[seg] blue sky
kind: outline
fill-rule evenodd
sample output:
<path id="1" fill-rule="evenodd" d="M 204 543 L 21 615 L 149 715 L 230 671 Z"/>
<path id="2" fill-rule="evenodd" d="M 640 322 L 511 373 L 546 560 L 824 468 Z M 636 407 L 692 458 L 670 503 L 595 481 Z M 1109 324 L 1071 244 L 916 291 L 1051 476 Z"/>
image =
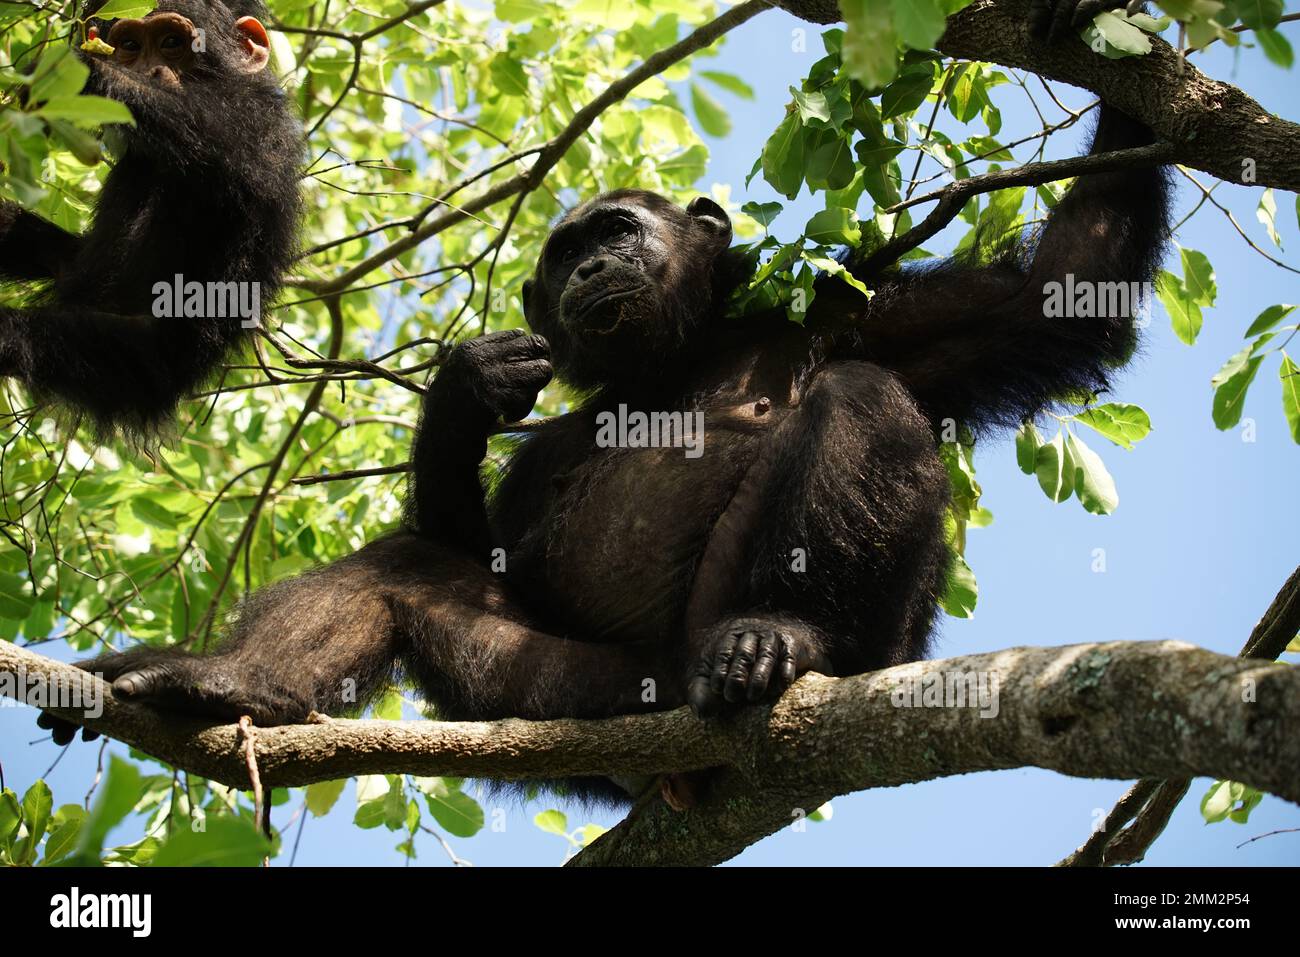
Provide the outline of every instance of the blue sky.
<path id="1" fill-rule="evenodd" d="M 1091 439 L 1116 480 L 1122 504 L 1110 517 L 1090 516 L 1074 499 L 1055 506 L 1016 468 L 1009 440 L 982 443 L 976 459 L 992 526 L 970 532 L 967 556 L 979 579 L 980 599 L 974 620 L 942 619 L 937 654 L 947 656 L 1015 646 L 1114 640 L 1177 639 L 1233 655 L 1298 560 L 1295 491 L 1300 451 L 1286 433 L 1275 363 L 1267 363 L 1250 391 L 1244 414 L 1255 422 L 1256 442 L 1243 442 L 1240 430 L 1218 432 L 1210 419 L 1210 378 L 1227 357 L 1241 348 L 1244 329 L 1264 307 L 1300 298 L 1295 276 L 1265 262 L 1237 236 L 1221 213 L 1207 207 L 1178 234 L 1183 245 L 1206 252 L 1216 269 L 1220 297 L 1193 348 L 1176 340 L 1158 306 L 1142 354 L 1118 383 L 1113 399 L 1139 403 L 1151 416 L 1155 431 L 1131 452 Z M 1109 809 L 1128 783 L 1074 779 L 1046 771 L 1026 769 L 973 775 L 837 798 L 833 820 L 775 834 L 736 858 L 743 865 L 1032 865 L 1053 863 L 1085 839 L 1097 809 Z M 758 177 L 746 191 L 745 178 L 795 86 L 822 51 L 817 29 L 775 10 L 740 27 L 705 68 L 732 71 L 756 89 L 753 102 L 712 90 L 730 111 L 734 129 L 725 140 L 708 140 L 713 156 L 701 189 L 729 183 L 734 201 L 780 199 Z M 1153 864 L 1283 865 L 1300 863 L 1300 833 L 1276 835 L 1237 849 L 1235 845 L 1269 830 L 1300 826 L 1300 808 L 1267 796 L 1247 824 L 1204 825 L 1196 806 L 1209 781 L 1199 779 L 1146 860 Z M 403 835 L 352 826 L 352 785 L 329 817 L 306 822 L 298 858 L 299 864 L 403 864 L 394 848 Z M 532 816 L 550 804 L 507 805 L 506 830 L 451 843 L 476 865 L 560 863 L 565 842 L 533 827 Z M 1208 74 L 1243 87 L 1267 108 L 1294 119 L 1295 77 L 1248 50 L 1239 59 L 1220 44 L 1195 60 Z M 31 709 L 0 706 L 0 755 L 7 785 L 21 792 L 55 760 L 59 750 L 35 728 Z M 74 747 L 48 778 L 58 804 L 81 800 L 93 776 L 98 747 Z M 1216 192 L 1255 241 L 1269 249 L 1269 239 L 1254 217 L 1260 191 L 1225 185 Z M 1022 93 L 1000 88 L 1005 133 L 1039 128 Z M 1300 263 L 1294 196 L 1278 193 L 1279 223 L 1287 262 Z M 821 205 L 803 193 L 772 229 L 788 240 Z M 1069 155 L 1087 144 L 1078 128 L 1059 134 L 1049 156 Z M 417 865 L 445 865 L 446 858 L 431 837 L 419 837 Z M 1076 108 L 1092 97 L 1058 84 L 1063 101 Z M 618 817 L 570 810 L 570 826 Z M 1178 214 L 1190 209 L 1194 190 L 1180 178 Z M 792 52 L 794 29 L 807 29 L 807 53 Z M 1098 547 L 1107 554 L 1104 574 L 1090 570 Z M 1297 23 L 1281 28 L 1300 47 Z M 283 825 L 297 798 L 276 815 Z M 926 248 L 946 249 L 941 237 Z M 113 840 L 131 840 L 125 827 Z"/>

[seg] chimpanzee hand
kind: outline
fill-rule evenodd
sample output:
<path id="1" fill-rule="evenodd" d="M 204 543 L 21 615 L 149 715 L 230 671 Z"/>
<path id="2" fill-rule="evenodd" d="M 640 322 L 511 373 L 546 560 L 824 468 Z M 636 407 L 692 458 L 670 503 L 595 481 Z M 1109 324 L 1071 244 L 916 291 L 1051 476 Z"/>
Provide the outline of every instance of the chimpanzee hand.
<path id="1" fill-rule="evenodd" d="M 426 421 L 467 424 L 484 436 L 497 421 L 513 422 L 526 417 L 535 405 L 538 393 L 552 378 L 549 345 L 543 337 L 516 329 L 493 333 L 465 341 L 453 348 L 430 389 L 426 402 Z"/>
<path id="2" fill-rule="evenodd" d="M 699 716 L 715 714 L 727 704 L 736 705 L 778 698 L 800 675 L 812 670 L 832 674 L 829 660 L 822 650 L 820 641 L 808 627 L 800 623 L 776 618 L 740 617 L 723 621 L 712 627 L 704 637 L 702 651 L 688 674 L 687 700 Z"/>
<path id="3" fill-rule="evenodd" d="M 172 649 L 160 649 L 142 646 L 120 653 L 112 653 L 77 663 L 77 667 L 98 675 L 111 684 L 115 697 L 146 703 L 162 710 L 202 717 L 235 720 L 247 714 L 259 727 L 303 722 L 313 708 L 309 698 L 260 669 L 251 669 L 222 656 L 197 657 Z M 51 731 L 55 744 L 63 745 L 71 742 L 78 728 L 76 723 L 46 712 L 37 717 L 37 725 Z M 99 733 L 85 729 L 82 740 L 93 740 Z"/>
<path id="4" fill-rule="evenodd" d="M 1136 12 L 1142 5 L 1142 0 L 1033 0 L 1027 17 L 1031 35 L 1054 42 L 1072 30 L 1078 30 L 1087 25 L 1098 13 L 1127 6 L 1130 12 Z"/>

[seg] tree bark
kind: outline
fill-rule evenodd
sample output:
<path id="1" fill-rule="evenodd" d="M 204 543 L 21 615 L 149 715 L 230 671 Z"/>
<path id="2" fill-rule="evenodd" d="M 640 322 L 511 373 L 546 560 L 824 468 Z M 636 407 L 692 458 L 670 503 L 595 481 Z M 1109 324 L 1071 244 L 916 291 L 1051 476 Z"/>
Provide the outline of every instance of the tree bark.
<path id="1" fill-rule="evenodd" d="M 701 722 L 687 710 L 598 721 L 459 723 L 326 720 L 320 724 L 258 729 L 255 752 L 263 786 L 296 786 L 359 774 L 403 773 L 520 779 L 591 775 L 630 776 L 720 767 L 709 800 L 692 810 L 676 814 L 655 799 L 577 856 L 576 863 L 701 864 L 720 862 L 839 794 L 977 771 L 1034 766 L 1076 776 L 1130 779 L 1210 776 L 1239 780 L 1300 804 L 1300 737 L 1291 732 L 1300 722 L 1300 670 L 1287 665 L 1230 658 L 1178 642 L 1115 643 L 1023 648 L 910 664 L 844 679 L 807 674 L 774 705 L 752 707 L 726 718 Z M 17 697 L 52 680 L 102 697 L 103 714 L 83 723 L 185 770 L 234 787 L 248 788 L 248 771 L 238 727 L 186 719 L 116 699 L 92 674 L 0 642 L 0 692 Z M 922 707 L 901 706 L 898 689 L 920 689 L 937 675 L 984 675 L 995 695 L 987 701 Z M 83 720 L 75 709 L 50 708 L 60 716 Z"/>

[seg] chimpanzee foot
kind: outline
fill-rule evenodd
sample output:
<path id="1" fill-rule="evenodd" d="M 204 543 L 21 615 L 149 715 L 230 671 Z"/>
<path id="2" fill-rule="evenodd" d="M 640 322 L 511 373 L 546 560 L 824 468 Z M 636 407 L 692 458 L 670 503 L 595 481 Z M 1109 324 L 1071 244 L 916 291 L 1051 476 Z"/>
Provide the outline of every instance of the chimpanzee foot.
<path id="1" fill-rule="evenodd" d="M 160 710 L 233 721 L 247 714 L 256 725 L 267 726 L 304 722 L 312 710 L 313 702 L 260 668 L 219 656 L 198 657 L 174 650 L 142 647 L 81 662 L 77 666 L 110 682 L 115 697 L 147 704 Z M 38 726 L 49 729 L 56 744 L 69 744 L 78 729 L 78 724 L 44 712 L 37 720 Z M 83 733 L 83 740 L 92 740 L 98 734 L 88 730 Z"/>
<path id="2" fill-rule="evenodd" d="M 740 617 L 726 620 L 712 627 L 705 640 L 704 649 L 688 676 L 687 699 L 694 711 L 701 716 L 715 714 L 728 705 L 739 705 L 778 698 L 797 677 L 810 670 L 830 673 L 829 661 L 812 629 L 802 623 L 764 618 Z"/>

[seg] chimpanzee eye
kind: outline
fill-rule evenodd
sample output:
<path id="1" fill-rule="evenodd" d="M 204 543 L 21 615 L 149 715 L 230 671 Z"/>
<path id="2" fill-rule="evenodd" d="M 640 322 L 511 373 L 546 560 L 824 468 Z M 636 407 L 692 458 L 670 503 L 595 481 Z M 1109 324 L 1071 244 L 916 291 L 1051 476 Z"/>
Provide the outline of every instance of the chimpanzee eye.
<path id="1" fill-rule="evenodd" d="M 615 218 L 607 222 L 602 230 L 604 239 L 609 240 L 619 240 L 630 236 L 634 234 L 635 228 L 634 224 L 627 220 L 622 218 Z"/>
<path id="2" fill-rule="evenodd" d="M 161 48 L 165 50 L 174 50 L 180 48 L 182 44 L 181 38 L 175 34 L 168 34 L 162 41 Z"/>
<path id="3" fill-rule="evenodd" d="M 129 53 L 139 53 L 141 49 L 141 45 L 138 40 L 128 39 L 116 44 L 117 47 Z"/>

